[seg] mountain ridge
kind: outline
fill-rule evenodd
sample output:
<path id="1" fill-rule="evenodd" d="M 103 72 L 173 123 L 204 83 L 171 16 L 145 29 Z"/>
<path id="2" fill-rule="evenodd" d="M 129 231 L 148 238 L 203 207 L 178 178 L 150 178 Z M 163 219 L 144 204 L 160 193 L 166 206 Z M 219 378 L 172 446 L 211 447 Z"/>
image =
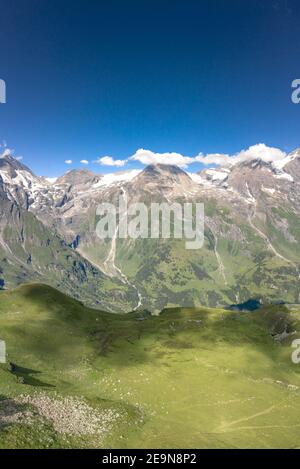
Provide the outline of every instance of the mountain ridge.
<path id="1" fill-rule="evenodd" d="M 98 175 L 86 169 L 71 170 L 51 183 L 44 178 L 37 176 L 23 164 L 9 157 L 0 166 L 0 195 L 3 201 L 1 208 L 3 221 L 0 231 L 0 247 L 3 252 L 0 262 L 4 284 L 8 269 L 5 258 L 8 253 L 11 267 L 17 262 L 9 252 L 14 252 L 17 241 L 7 236 L 7 226 L 18 227 L 16 240 L 20 240 L 26 248 L 20 253 L 22 262 L 32 259 L 28 266 L 40 265 L 42 272 L 46 267 L 39 253 L 39 263 L 31 253 L 33 246 L 28 240 L 22 241 L 23 226 L 10 217 L 11 206 L 22 221 L 31 216 L 31 222 L 40 228 L 25 231 L 33 238 L 42 231 L 49 233 L 50 245 L 56 245 L 56 238 L 67 254 L 67 258 L 76 263 L 74 256 L 89 270 L 95 268 L 95 277 L 102 278 L 100 291 L 108 297 L 105 284 L 114 284 L 115 298 L 119 306 L 124 302 L 124 309 L 129 310 L 139 305 L 154 310 L 169 306 L 226 305 L 247 300 L 251 297 L 261 297 L 269 301 L 276 299 L 297 302 L 299 298 L 298 274 L 300 265 L 300 256 L 297 247 L 300 237 L 300 152 L 298 148 L 279 163 L 260 160 L 242 161 L 229 167 L 205 169 L 198 173 L 188 173 L 181 168 L 171 165 L 149 165 L 143 170 L 122 171 L 108 175 Z M 152 202 L 203 202 L 205 207 L 205 243 L 203 249 L 193 253 L 186 251 L 181 240 L 134 240 L 130 239 L 100 240 L 96 234 L 96 208 L 102 201 L 116 204 L 121 193 L 127 193 L 128 203 L 144 202 L 148 205 Z M 21 283 L 17 273 L 9 276 L 11 285 Z M 90 287 L 84 301 L 92 294 Z M 47 250 L 43 243 L 39 240 L 38 245 Z M 81 268 L 75 267 L 76 276 Z"/>

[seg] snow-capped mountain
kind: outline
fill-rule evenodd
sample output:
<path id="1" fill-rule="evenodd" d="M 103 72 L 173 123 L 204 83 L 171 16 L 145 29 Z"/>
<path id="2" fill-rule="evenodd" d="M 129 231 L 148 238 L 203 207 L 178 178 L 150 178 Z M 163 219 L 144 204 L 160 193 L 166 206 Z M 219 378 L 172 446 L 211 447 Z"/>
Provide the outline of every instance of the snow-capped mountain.
<path id="1" fill-rule="evenodd" d="M 300 238 L 300 150 L 296 150 L 282 159 L 271 163 L 257 159 L 241 162 L 227 167 L 205 169 L 196 174 L 188 173 L 176 166 L 164 165 L 151 165 L 142 170 L 122 171 L 103 175 L 84 170 L 72 170 L 60 177 L 51 179 L 34 175 L 32 171 L 9 155 L 0 159 L 0 195 L 1 199 L 0 262 L 4 287 L 37 278 L 66 290 L 74 294 L 78 269 L 73 263 L 80 262 L 79 272 L 86 275 L 83 282 L 90 282 L 90 288 L 77 295 L 95 305 L 95 277 L 97 285 L 97 295 L 105 295 L 104 280 L 114 283 L 115 301 L 127 303 L 127 308 L 141 306 L 159 310 L 167 304 L 187 305 L 206 304 L 211 306 L 245 300 L 254 296 L 273 300 L 298 301 L 300 257 L 298 246 Z M 206 218 L 205 245 L 199 252 L 185 250 L 183 240 L 118 239 L 102 241 L 97 238 L 95 230 L 97 205 L 102 202 L 116 202 L 121 193 L 127 193 L 128 203 L 142 201 L 148 204 L 152 201 L 204 201 Z M 70 281 L 66 282 L 65 272 L 71 272 Z M 62 262 L 59 245 L 65 251 Z M 36 241 L 39 249 L 32 248 Z"/>

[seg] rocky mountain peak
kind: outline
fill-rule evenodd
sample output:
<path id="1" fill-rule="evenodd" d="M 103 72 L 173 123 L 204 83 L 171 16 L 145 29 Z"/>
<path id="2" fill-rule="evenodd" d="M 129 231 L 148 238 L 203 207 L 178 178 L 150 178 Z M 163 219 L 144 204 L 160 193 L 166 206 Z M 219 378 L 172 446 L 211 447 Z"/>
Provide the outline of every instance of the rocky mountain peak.
<path id="1" fill-rule="evenodd" d="M 294 180 L 299 182 L 300 180 L 300 149 L 296 149 L 296 150 L 289 154 L 287 158 L 287 161 L 284 167 L 284 169 L 287 173 L 291 175 L 291 176 Z"/>
<path id="2" fill-rule="evenodd" d="M 259 158 L 255 159 L 243 161 L 233 167 L 239 169 L 237 170 L 242 170 L 243 168 L 247 168 L 255 170 L 256 169 L 271 169 L 271 162 L 268 162 L 263 160 Z"/>
<path id="3" fill-rule="evenodd" d="M 298 148 L 294 150 L 289 154 L 295 158 L 300 158 L 300 148 Z"/>
<path id="4" fill-rule="evenodd" d="M 35 176 L 33 172 L 19 160 L 15 158 L 10 155 L 5 155 L 0 158 L 0 171 L 4 171 L 6 173 L 11 177 L 16 177 L 17 174 L 16 171 L 25 171 L 34 177 Z"/>
<path id="5" fill-rule="evenodd" d="M 102 175 L 99 175 L 89 170 L 85 169 L 72 169 L 74 170 L 67 171 L 64 175 L 57 178 L 56 183 L 56 184 L 61 185 L 59 184 L 77 185 L 81 185 L 89 183 L 93 184 L 98 182 L 102 177 Z"/>
<path id="6" fill-rule="evenodd" d="M 173 193 L 183 192 L 192 185 L 194 184 L 193 182 L 187 173 L 177 166 L 161 164 L 150 164 L 131 181 L 131 187 L 134 192 L 142 192 L 146 191 L 152 194 L 160 193 L 165 195 Z"/>
<path id="7" fill-rule="evenodd" d="M 184 181 L 190 181 L 190 178 L 186 172 L 177 166 L 173 165 L 157 164 L 150 164 L 135 178 L 140 181 L 142 180 L 148 182 L 166 182 L 168 181 L 174 183 L 181 183 Z"/>

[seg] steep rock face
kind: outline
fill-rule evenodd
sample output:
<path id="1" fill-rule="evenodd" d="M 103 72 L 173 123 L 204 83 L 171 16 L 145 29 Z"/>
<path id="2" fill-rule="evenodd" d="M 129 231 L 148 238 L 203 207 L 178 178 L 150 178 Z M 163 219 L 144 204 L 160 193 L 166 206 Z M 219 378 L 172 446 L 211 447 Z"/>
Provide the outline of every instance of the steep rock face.
<path id="1" fill-rule="evenodd" d="M 99 284 L 112 283 L 112 301 L 120 306 L 124 302 L 125 310 L 138 306 L 159 309 L 169 304 L 184 306 L 229 304 L 246 301 L 251 297 L 295 302 L 299 300 L 299 281 L 300 253 L 298 247 L 300 239 L 300 151 L 296 149 L 283 160 L 271 163 L 257 159 L 223 168 L 206 169 L 197 174 L 188 174 L 180 168 L 168 165 L 150 165 L 142 171 L 135 170 L 118 172 L 110 175 L 97 175 L 87 170 L 74 170 L 53 181 L 35 176 L 29 169 L 12 158 L 0 163 L 0 198 L 2 218 L 1 233 L 3 243 L 9 246 L 13 254 L 19 251 L 16 245 L 21 246 L 26 217 L 49 233 L 50 244 L 63 243 L 63 249 L 72 264 L 72 275 L 87 276 L 84 272 L 90 272 Z M 117 239 L 100 240 L 96 234 L 96 207 L 103 202 L 118 204 L 120 194 L 126 195 L 128 204 L 142 201 L 148 205 L 152 202 L 203 202 L 205 206 L 205 246 L 197 251 L 185 250 L 185 240 Z M 44 275 L 43 270 L 49 263 L 28 249 L 28 228 L 25 237 L 25 250 L 21 257 L 27 269 L 22 278 Z M 77 295 L 94 300 L 99 291 L 89 277 L 90 287 Z M 23 220 L 14 235 L 4 236 L 6 226 L 16 226 L 16 219 Z M 5 275 L 8 269 L 1 266 L 3 279 L 9 278 L 9 284 L 13 284 L 17 274 Z M 10 265 L 21 268 L 16 259 L 10 258 Z M 73 276 L 65 290 L 72 291 Z M 60 272 L 69 271 L 65 263 Z M 39 242 L 41 228 L 37 228 Z"/>
<path id="2" fill-rule="evenodd" d="M 55 221 L 53 217 L 52 228 L 41 221 L 43 217 L 43 209 L 41 213 L 41 219 L 36 215 L 35 204 L 45 203 L 44 211 L 51 218 L 56 206 L 51 206 L 52 199 L 46 196 L 49 190 L 48 183 L 37 177 L 27 168 L 19 162 L 10 157 L 0 159 L 0 266 L 1 288 L 10 288 L 22 283 L 35 282 L 45 282 L 91 305 L 106 309 L 121 311 L 125 308 L 130 309 L 132 300 L 130 294 L 118 280 L 111 280 L 95 266 L 73 249 L 54 227 Z M 109 295 L 104 286 L 111 288 Z"/>
<path id="3" fill-rule="evenodd" d="M 0 159 L 0 171 L 6 173 L 7 173 L 8 177 L 13 178 L 17 177 L 18 173 L 18 171 L 23 171 L 34 177 L 32 171 L 18 160 L 9 155 L 8 155 L 1 158 Z"/>
<path id="4" fill-rule="evenodd" d="M 249 197 L 251 200 L 252 194 L 254 196 L 262 190 L 262 188 L 274 188 L 274 173 L 270 164 L 258 160 L 254 160 L 249 162 L 244 163 L 234 166 L 229 175 L 227 181 L 228 187 L 235 189 L 239 193 L 246 198 Z"/>

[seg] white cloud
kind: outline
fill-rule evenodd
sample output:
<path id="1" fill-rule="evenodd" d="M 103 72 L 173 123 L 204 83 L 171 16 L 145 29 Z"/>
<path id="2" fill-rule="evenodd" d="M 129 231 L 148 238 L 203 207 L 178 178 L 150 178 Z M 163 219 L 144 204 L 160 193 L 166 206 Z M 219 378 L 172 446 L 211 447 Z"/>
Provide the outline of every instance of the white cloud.
<path id="1" fill-rule="evenodd" d="M 8 148 L 5 148 L 5 149 L 0 156 L 2 158 L 9 156 L 12 156 L 13 152 L 14 151 Z"/>
<path id="2" fill-rule="evenodd" d="M 286 153 L 279 149 L 273 147 L 269 147 L 263 143 L 261 143 L 251 146 L 246 150 L 241 151 L 236 157 L 240 162 L 249 160 L 258 159 L 267 162 L 277 161 L 286 157 Z"/>
<path id="3" fill-rule="evenodd" d="M 19 161 L 23 159 L 23 156 L 14 156 L 15 149 L 8 148 L 7 143 L 4 139 L 1 144 L 0 142 L 0 158 L 11 157 Z M 1 151 L 2 148 L 2 153 Z"/>
<path id="4" fill-rule="evenodd" d="M 4 149 L 2 153 L 0 151 L 0 158 L 10 157 L 14 158 L 14 159 L 19 161 L 23 159 L 23 156 L 14 156 L 14 150 L 12 149 L 7 148 L 6 144 L 2 144 L 1 146 L 0 144 L 0 148 L 2 148 Z"/>
<path id="5" fill-rule="evenodd" d="M 127 160 L 120 160 L 118 159 L 116 160 L 110 156 L 103 156 L 105 157 L 101 157 L 93 162 L 104 166 L 106 166 L 123 167 L 127 162 Z"/>
<path id="6" fill-rule="evenodd" d="M 0 152 L 0 158 L 9 157 L 7 156 L 15 158 L 16 160 L 20 160 L 24 157 L 20 156 L 14 156 L 14 150 L 12 149 L 7 148 L 3 147 L 3 146 L 1 147 L 5 149 L 4 150 L 1 154 Z"/>
<path id="7" fill-rule="evenodd" d="M 167 153 L 155 153 L 150 150 L 140 149 L 128 159 L 138 161 L 145 165 L 154 164 L 164 164 L 175 165 L 183 168 L 194 162 L 195 158 L 184 156 L 178 153 L 173 152 Z"/>
<path id="8" fill-rule="evenodd" d="M 263 143 L 259 143 L 250 147 L 235 154 L 221 153 L 210 153 L 206 154 L 200 153 L 196 156 L 188 156 L 173 152 L 157 153 L 150 150 L 143 149 L 139 149 L 131 156 L 127 159 L 122 160 L 107 156 L 100 157 L 92 162 L 104 166 L 119 167 L 125 166 L 128 161 L 138 161 L 144 165 L 155 164 L 166 164 L 178 166 L 182 168 L 186 168 L 193 163 L 200 163 L 206 166 L 211 166 L 215 165 L 221 167 L 225 167 L 232 166 L 238 163 L 258 159 L 267 162 L 273 162 L 281 160 L 286 157 L 286 153 L 278 148 L 270 147 Z M 86 165 L 90 163 L 88 160 L 83 159 L 79 162 Z M 65 164 L 72 164 L 72 160 L 65 160 Z M 5 148 L 4 153 L 12 151 Z"/>
<path id="9" fill-rule="evenodd" d="M 213 153 L 215 154 L 209 154 L 205 155 L 201 154 L 195 157 L 195 161 L 201 163 L 205 165 L 213 165 L 224 166 L 232 164 L 233 157 L 227 154 Z"/>
<path id="10" fill-rule="evenodd" d="M 269 147 L 263 143 L 259 143 L 237 153 L 232 155 L 228 154 L 216 153 L 207 154 L 205 155 L 201 153 L 194 157 L 185 156 L 181 154 L 173 152 L 167 153 L 155 153 L 150 150 L 139 149 L 134 155 L 128 159 L 138 161 L 145 165 L 154 164 L 166 164 L 175 165 L 184 168 L 193 163 L 201 163 L 206 166 L 216 165 L 222 167 L 231 166 L 240 162 L 258 159 L 267 162 L 277 161 L 283 159 L 286 155 L 286 153 L 277 148 Z"/>
<path id="11" fill-rule="evenodd" d="M 234 165 L 243 162 L 258 159 L 265 162 L 272 162 L 280 160 L 286 157 L 286 153 L 281 150 L 277 148 L 269 147 L 263 143 L 260 143 L 249 147 L 247 150 L 243 150 L 234 155 L 222 154 L 211 154 L 203 155 L 201 154 L 196 157 L 195 160 L 205 165 L 209 165 L 213 164 L 224 167 Z"/>

